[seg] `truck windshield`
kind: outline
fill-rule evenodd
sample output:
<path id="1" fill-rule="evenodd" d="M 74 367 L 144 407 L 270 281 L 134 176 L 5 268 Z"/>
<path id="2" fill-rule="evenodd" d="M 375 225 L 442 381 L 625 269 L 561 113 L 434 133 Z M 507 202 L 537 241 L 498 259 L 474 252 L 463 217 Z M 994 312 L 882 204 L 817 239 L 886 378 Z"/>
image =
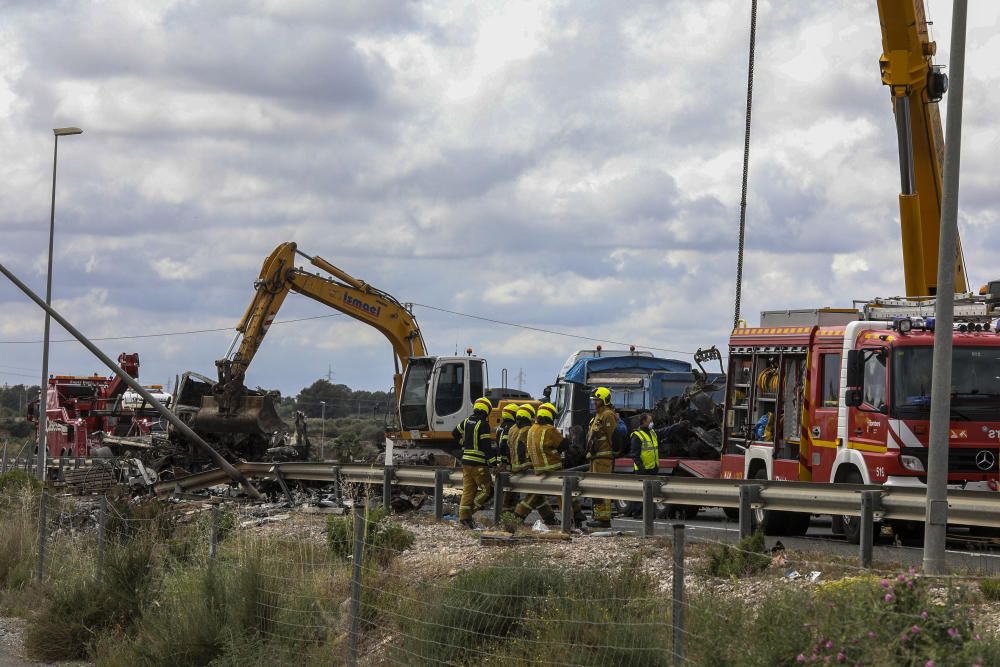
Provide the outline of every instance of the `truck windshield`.
<path id="1" fill-rule="evenodd" d="M 953 347 L 952 394 L 953 418 L 973 420 L 992 418 L 1000 405 L 1000 347 Z M 903 347 L 895 349 L 893 368 L 893 411 L 900 417 L 925 417 L 929 414 L 933 347 Z"/>

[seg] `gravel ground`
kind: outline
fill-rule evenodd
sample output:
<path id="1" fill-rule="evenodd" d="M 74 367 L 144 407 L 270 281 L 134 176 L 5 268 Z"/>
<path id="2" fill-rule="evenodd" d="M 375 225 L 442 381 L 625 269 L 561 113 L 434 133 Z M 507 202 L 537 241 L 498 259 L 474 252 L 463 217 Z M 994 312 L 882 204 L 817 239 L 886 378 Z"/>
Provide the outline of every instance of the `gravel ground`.
<path id="1" fill-rule="evenodd" d="M 8 617 L 0 617 L 0 667 L 28 667 L 40 665 L 51 665 L 55 667 L 85 667 L 93 664 L 84 662 L 69 662 L 41 663 L 25 659 L 22 635 L 25 623 L 24 619 Z"/>

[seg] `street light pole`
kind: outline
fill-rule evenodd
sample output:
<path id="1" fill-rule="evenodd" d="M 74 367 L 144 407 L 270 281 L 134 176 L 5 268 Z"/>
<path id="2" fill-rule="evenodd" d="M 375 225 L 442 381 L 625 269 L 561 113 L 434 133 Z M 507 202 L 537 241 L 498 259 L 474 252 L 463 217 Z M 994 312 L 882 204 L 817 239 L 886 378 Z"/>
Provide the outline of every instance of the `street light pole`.
<path id="1" fill-rule="evenodd" d="M 946 534 L 948 507 L 947 494 L 951 409 L 955 263 L 958 252 L 957 218 L 958 214 L 967 17 L 967 0 L 953 0 L 953 6 L 948 98 L 940 232 L 932 371 L 923 562 L 924 573 L 937 575 L 946 573 Z"/>
<path id="2" fill-rule="evenodd" d="M 37 468 L 39 480 L 44 481 L 46 474 L 45 464 L 46 460 L 47 402 L 49 345 L 50 333 L 50 314 L 46 311 L 44 323 L 42 367 L 39 402 L 37 450 Z M 80 128 L 73 127 L 53 128 L 54 138 L 54 148 L 50 224 L 48 244 L 48 252 L 46 294 L 45 301 L 46 305 L 51 306 L 52 277 L 54 234 L 54 218 L 55 212 L 58 141 L 60 136 L 77 135 L 83 133 Z"/>
<path id="3" fill-rule="evenodd" d="M 320 446 L 321 450 L 321 460 L 325 460 L 325 412 L 326 402 L 321 400 L 321 413 L 322 427 L 321 425 L 322 433 L 321 442 Z"/>

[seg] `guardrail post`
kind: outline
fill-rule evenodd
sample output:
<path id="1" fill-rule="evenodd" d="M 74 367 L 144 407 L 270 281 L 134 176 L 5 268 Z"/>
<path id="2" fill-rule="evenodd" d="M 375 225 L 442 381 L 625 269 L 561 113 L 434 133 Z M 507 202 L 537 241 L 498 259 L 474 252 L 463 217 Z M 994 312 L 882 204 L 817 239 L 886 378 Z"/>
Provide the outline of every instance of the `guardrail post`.
<path id="1" fill-rule="evenodd" d="M 499 526 L 503 509 L 503 505 L 504 491 L 509 482 L 510 473 L 506 472 L 497 472 L 495 478 L 493 505 L 493 520 L 495 526 Z"/>
<path id="2" fill-rule="evenodd" d="M 443 508 L 443 492 L 445 479 L 450 475 L 448 469 L 440 469 L 435 471 L 434 500 L 434 516 L 437 521 L 441 521 L 444 513 Z"/>
<path id="3" fill-rule="evenodd" d="M 81 461 L 80 457 L 75 457 L 74 462 L 74 469 L 78 469 L 81 465 Z"/>
<path id="4" fill-rule="evenodd" d="M 565 474 L 562 478 L 561 509 L 561 531 L 568 534 L 572 531 L 574 514 L 573 507 L 573 492 L 577 486 L 578 480 L 577 476 L 570 474 Z"/>
<path id="5" fill-rule="evenodd" d="M 64 476 L 63 474 L 65 457 L 59 457 L 58 470 L 58 475 L 57 479 L 64 482 Z"/>
<path id="6" fill-rule="evenodd" d="M 383 470 L 382 504 L 385 509 L 387 514 L 391 512 L 392 486 L 394 475 L 394 466 L 386 465 Z"/>
<path id="7" fill-rule="evenodd" d="M 658 480 L 650 479 L 643 479 L 643 497 L 642 504 L 643 526 L 643 538 L 653 537 L 655 530 L 654 521 L 656 513 L 656 507 L 654 503 L 654 497 L 660 489 L 662 482 Z"/>
<path id="8" fill-rule="evenodd" d="M 860 540 L 860 564 L 862 568 L 868 569 L 872 567 L 874 536 L 874 513 L 879 500 L 879 491 L 865 491 L 861 493 Z"/>
<path id="9" fill-rule="evenodd" d="M 684 663 L 683 637 L 684 629 L 684 565 L 685 543 L 685 526 L 681 523 L 674 523 L 673 528 L 673 571 L 672 594 L 672 624 L 673 664 L 677 667 L 681 667 Z"/>
<path id="10" fill-rule="evenodd" d="M 739 529 L 740 538 L 743 539 L 750 537 L 753 532 L 753 526 L 752 503 L 759 500 L 761 487 L 759 485 L 747 484 L 739 486 L 739 499 L 740 503 L 739 512 Z"/>
<path id="11" fill-rule="evenodd" d="M 331 468 L 334 480 L 332 484 L 333 490 L 333 500 L 339 506 L 342 502 L 342 484 L 339 466 L 332 466 Z"/>
<path id="12" fill-rule="evenodd" d="M 98 518 L 98 537 L 97 552 L 96 575 L 96 583 L 100 585 L 103 578 L 103 573 L 105 549 L 105 533 L 107 513 L 107 495 L 102 495 L 100 499 Z"/>
<path id="13" fill-rule="evenodd" d="M 276 464 L 271 469 L 273 472 L 277 481 L 288 501 L 290 506 L 294 506 L 294 501 L 289 489 L 284 478 L 283 472 L 281 470 L 280 466 Z"/>

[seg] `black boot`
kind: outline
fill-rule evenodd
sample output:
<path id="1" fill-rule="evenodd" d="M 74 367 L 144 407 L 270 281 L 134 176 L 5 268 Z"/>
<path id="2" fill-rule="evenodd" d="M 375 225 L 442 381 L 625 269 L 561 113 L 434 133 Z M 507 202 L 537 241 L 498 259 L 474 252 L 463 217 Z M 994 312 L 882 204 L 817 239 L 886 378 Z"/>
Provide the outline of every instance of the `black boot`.
<path id="1" fill-rule="evenodd" d="M 603 529 L 611 529 L 611 522 L 606 520 L 592 519 L 584 523 L 584 527 L 588 529 L 594 530 Z"/>
<path id="2" fill-rule="evenodd" d="M 475 529 L 477 524 L 471 519 L 464 519 L 459 522 L 461 526 L 467 529 Z"/>

